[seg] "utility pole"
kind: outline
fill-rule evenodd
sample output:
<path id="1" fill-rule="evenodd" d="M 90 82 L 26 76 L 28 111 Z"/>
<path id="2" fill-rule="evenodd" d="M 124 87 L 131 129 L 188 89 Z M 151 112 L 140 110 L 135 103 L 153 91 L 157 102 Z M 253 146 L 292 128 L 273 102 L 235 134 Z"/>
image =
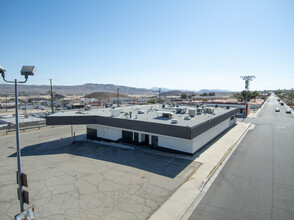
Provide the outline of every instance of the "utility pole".
<path id="1" fill-rule="evenodd" d="M 159 88 L 158 91 L 158 102 L 160 102 L 160 98 L 161 88 Z"/>
<path id="2" fill-rule="evenodd" d="M 245 83 L 246 97 L 246 104 L 248 101 L 248 93 L 250 84 L 250 80 L 251 82 L 255 77 L 256 79 L 256 77 L 252 75 L 250 76 L 240 76 L 244 81 L 245 79 Z"/>
<path id="3" fill-rule="evenodd" d="M 27 101 L 25 101 L 25 115 L 27 115 L 27 106 L 26 108 Z"/>
<path id="4" fill-rule="evenodd" d="M 49 79 L 50 81 L 51 95 L 51 105 L 52 115 L 54 113 L 54 109 L 53 96 L 52 83 L 52 79 Z"/>
<path id="5" fill-rule="evenodd" d="M 120 106 L 119 103 L 119 88 L 117 88 L 117 106 L 119 107 Z"/>
<path id="6" fill-rule="evenodd" d="M 5 95 L 6 99 L 6 113 L 7 111 L 7 97 L 8 95 L 7 94 Z"/>

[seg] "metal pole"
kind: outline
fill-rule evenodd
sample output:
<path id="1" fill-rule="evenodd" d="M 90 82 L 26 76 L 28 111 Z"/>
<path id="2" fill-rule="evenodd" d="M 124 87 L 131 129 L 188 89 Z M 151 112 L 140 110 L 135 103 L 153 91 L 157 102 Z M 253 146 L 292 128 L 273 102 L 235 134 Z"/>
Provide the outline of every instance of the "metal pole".
<path id="1" fill-rule="evenodd" d="M 73 125 L 71 125 L 71 140 L 73 144 Z"/>
<path id="2" fill-rule="evenodd" d="M 6 93 L 6 113 L 7 111 L 7 97 L 8 95 Z"/>
<path id="3" fill-rule="evenodd" d="M 51 93 L 51 105 L 52 115 L 54 112 L 54 108 L 53 97 L 52 84 L 52 79 L 50 79 L 50 83 Z"/>
<path id="4" fill-rule="evenodd" d="M 119 104 L 119 88 L 117 88 L 117 106 L 121 106 Z"/>
<path id="5" fill-rule="evenodd" d="M 17 79 L 15 79 L 15 113 L 16 135 L 17 153 L 17 157 L 18 175 L 19 194 L 20 202 L 20 209 L 22 213 L 24 209 L 23 196 L 22 191 L 23 193 L 22 187 L 21 170 L 21 162 L 20 157 L 21 157 L 19 136 L 19 129 L 18 112 L 18 96 L 17 83 Z"/>

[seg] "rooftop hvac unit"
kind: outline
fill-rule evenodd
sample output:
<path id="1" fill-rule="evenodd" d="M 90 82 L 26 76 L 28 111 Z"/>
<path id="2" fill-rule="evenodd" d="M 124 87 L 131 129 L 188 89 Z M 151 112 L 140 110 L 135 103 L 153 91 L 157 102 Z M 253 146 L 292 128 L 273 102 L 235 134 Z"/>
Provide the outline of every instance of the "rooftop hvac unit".
<path id="1" fill-rule="evenodd" d="M 173 124 L 177 124 L 178 122 L 178 120 L 176 119 L 172 119 L 171 123 Z"/>
<path id="2" fill-rule="evenodd" d="M 190 109 L 188 110 L 188 114 L 190 117 L 194 117 L 196 114 L 196 110 L 194 109 Z"/>
<path id="3" fill-rule="evenodd" d="M 176 113 L 178 114 L 182 114 L 186 112 L 186 109 L 184 108 L 176 108 Z"/>
<path id="4" fill-rule="evenodd" d="M 214 109 L 209 107 L 208 107 L 205 109 L 204 110 L 205 113 L 213 114 L 214 113 Z"/>
<path id="5" fill-rule="evenodd" d="M 121 109 L 111 109 L 111 117 L 115 117 L 119 115 L 121 113 Z"/>
<path id="6" fill-rule="evenodd" d="M 201 108 L 197 108 L 196 110 L 197 114 L 198 115 L 202 113 L 202 109 Z"/>
<path id="7" fill-rule="evenodd" d="M 172 118 L 173 117 L 173 113 L 169 112 L 162 112 L 162 117 L 165 118 Z"/>

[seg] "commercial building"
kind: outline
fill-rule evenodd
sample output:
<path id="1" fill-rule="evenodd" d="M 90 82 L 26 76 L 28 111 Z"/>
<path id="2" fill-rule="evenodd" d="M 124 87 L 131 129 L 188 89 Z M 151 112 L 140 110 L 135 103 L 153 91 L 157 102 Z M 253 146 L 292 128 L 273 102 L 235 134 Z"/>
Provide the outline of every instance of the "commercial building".
<path id="1" fill-rule="evenodd" d="M 46 125 L 72 125 L 83 124 L 87 125 L 87 138 L 110 142 L 117 142 L 145 146 L 150 146 L 154 148 L 185 153 L 188 154 L 193 154 L 202 147 L 236 123 L 235 115 L 240 112 L 239 108 L 232 108 L 228 107 L 222 108 L 210 108 L 206 106 L 192 107 L 184 106 L 178 107 L 174 107 L 162 105 L 147 105 L 143 106 L 135 106 L 111 109 L 107 108 L 92 110 L 83 112 L 79 111 L 60 112 L 46 117 Z"/>

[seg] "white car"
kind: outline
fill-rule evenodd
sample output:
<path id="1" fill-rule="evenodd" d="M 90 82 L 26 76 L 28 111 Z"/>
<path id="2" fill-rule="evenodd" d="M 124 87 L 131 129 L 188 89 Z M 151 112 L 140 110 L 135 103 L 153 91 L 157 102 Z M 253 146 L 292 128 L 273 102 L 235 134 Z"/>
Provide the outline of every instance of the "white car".
<path id="1" fill-rule="evenodd" d="M 291 114 L 291 109 L 287 109 L 286 112 L 287 114 Z"/>
<path id="2" fill-rule="evenodd" d="M 277 108 L 276 107 L 275 112 L 280 112 L 280 110 L 281 109 Z"/>

